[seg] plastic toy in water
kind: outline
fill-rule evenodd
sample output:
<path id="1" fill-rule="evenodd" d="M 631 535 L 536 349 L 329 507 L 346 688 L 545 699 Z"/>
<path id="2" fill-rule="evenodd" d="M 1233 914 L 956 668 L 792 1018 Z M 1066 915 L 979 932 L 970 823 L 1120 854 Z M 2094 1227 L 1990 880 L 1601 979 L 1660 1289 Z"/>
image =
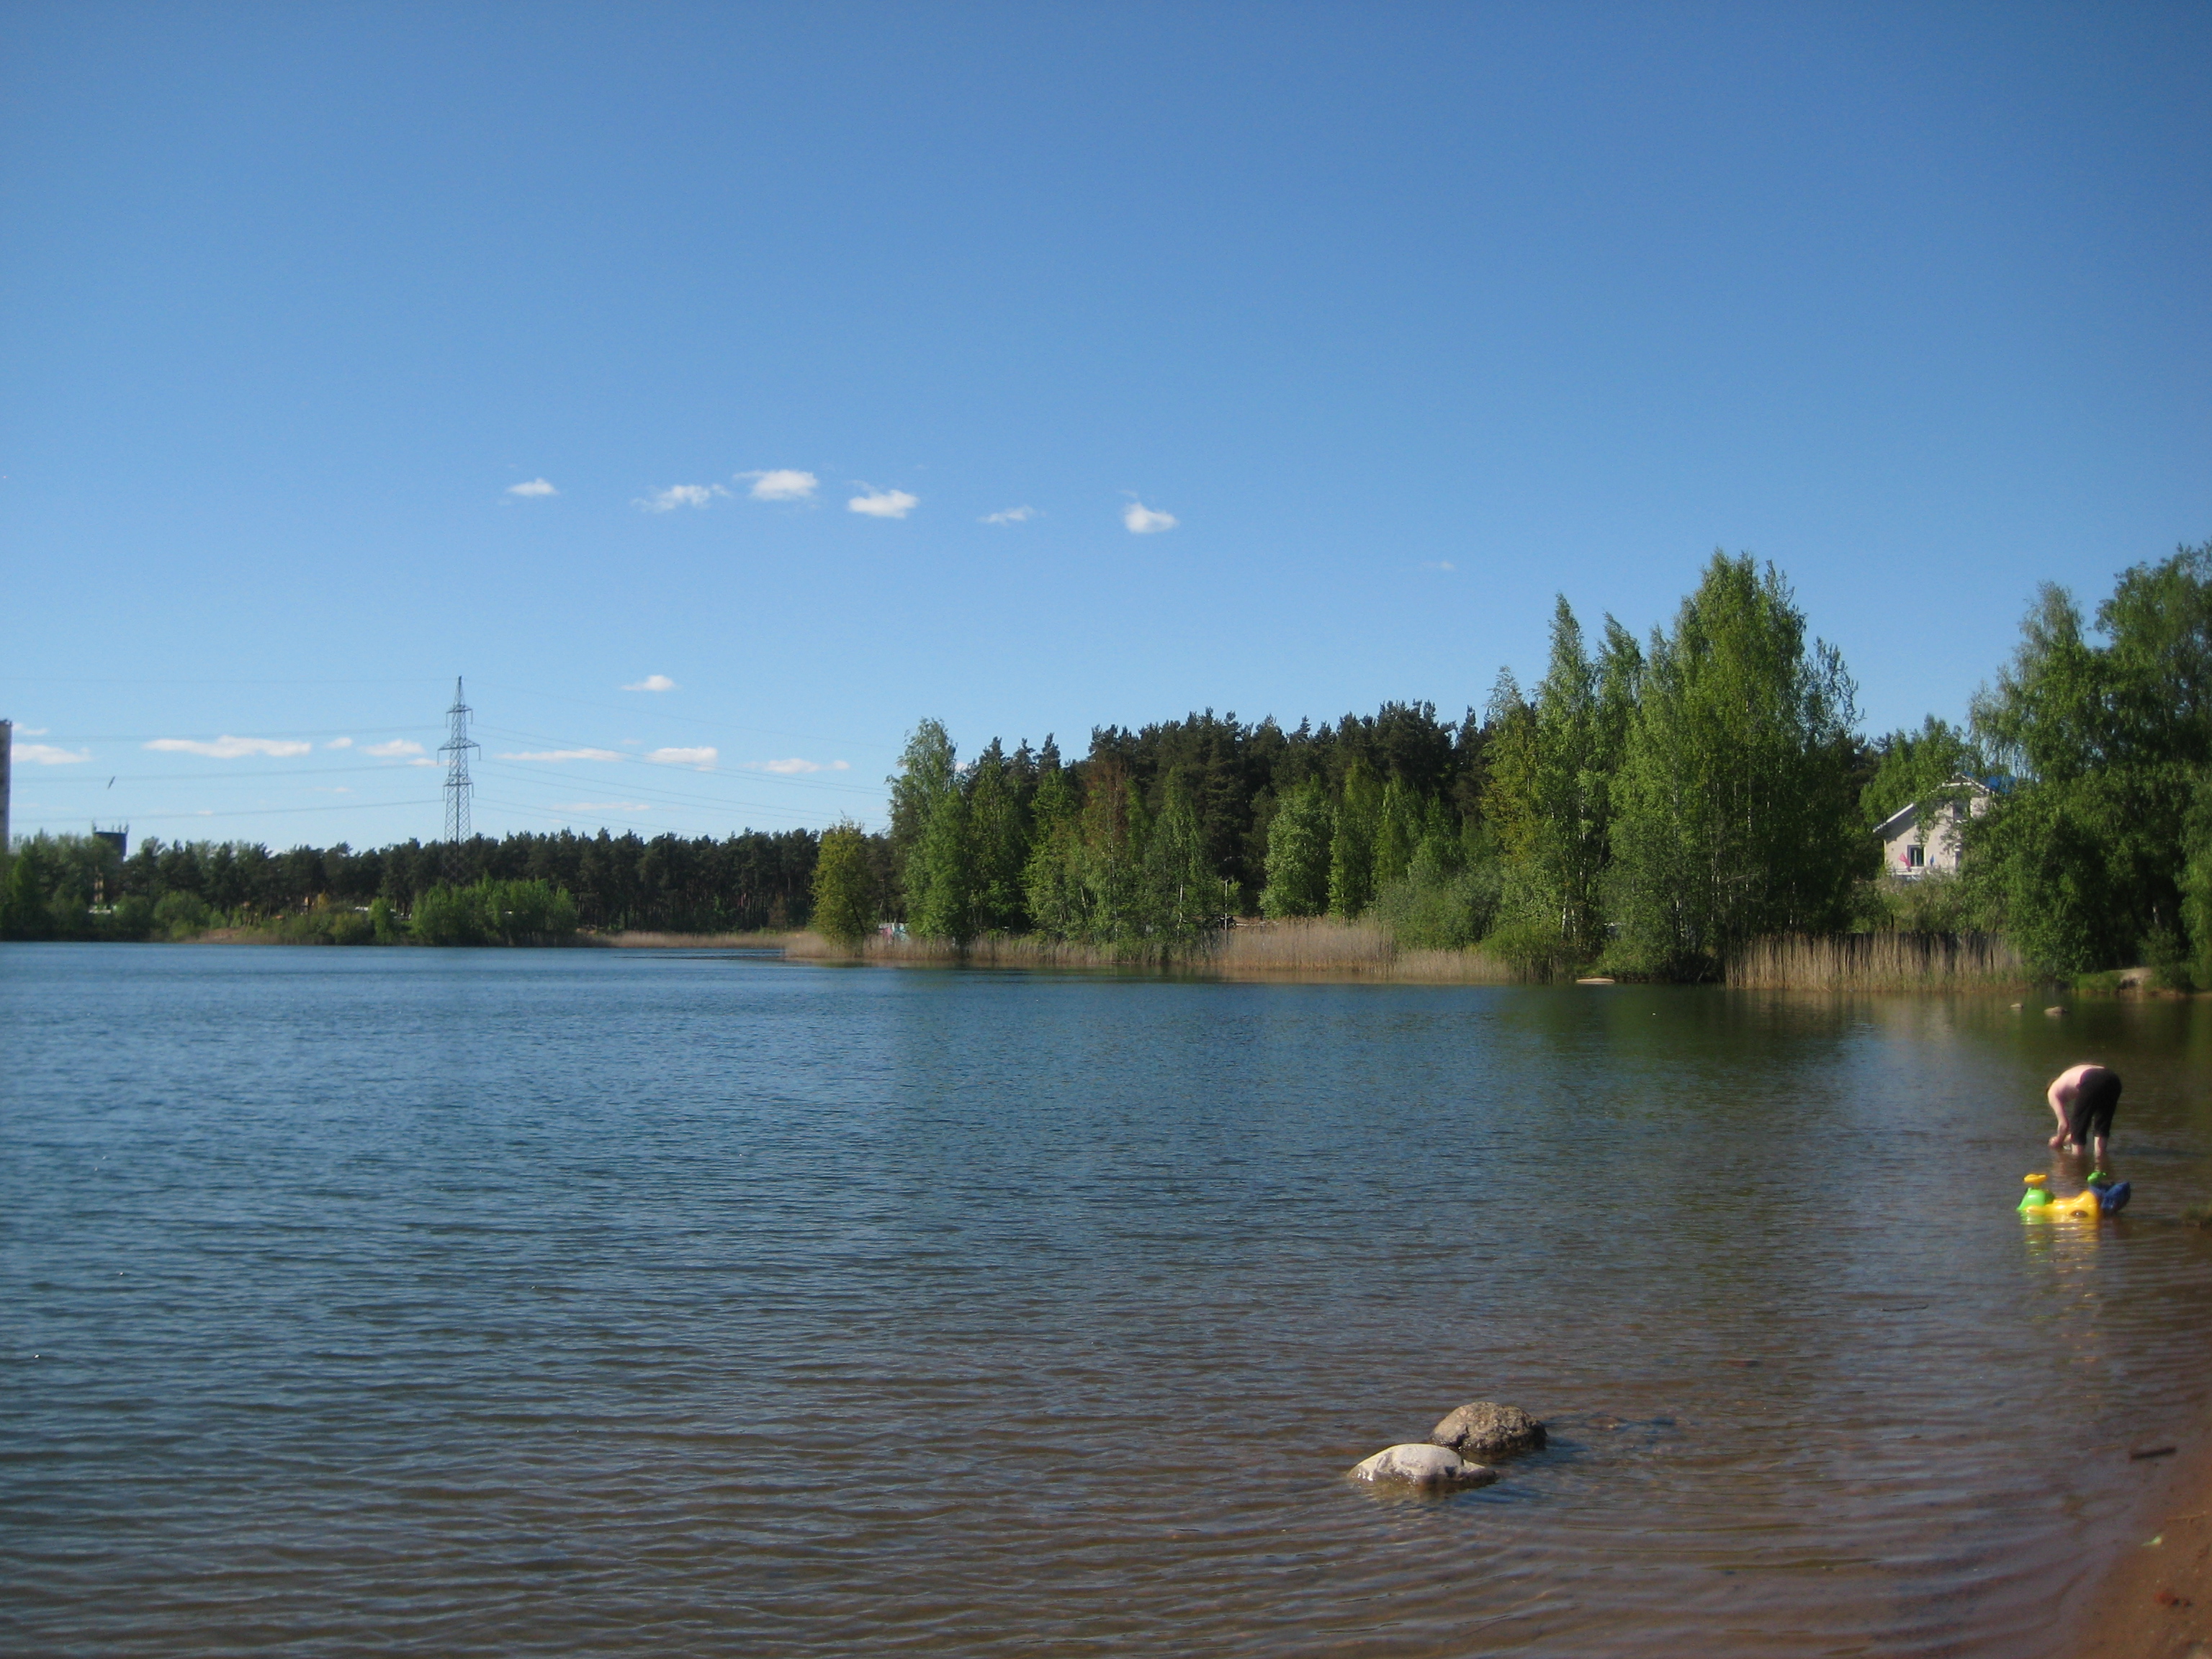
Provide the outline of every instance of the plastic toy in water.
<path id="1" fill-rule="evenodd" d="M 2122 1211 L 2131 1198 L 2131 1182 L 2112 1183 L 2101 1170 L 2092 1175 L 2089 1186 L 2071 1199 L 2055 1199 L 2047 1189 L 2048 1176 L 2033 1173 L 2024 1178 L 2027 1188 L 2017 1207 L 2023 1218 L 2033 1220 L 2091 1219 Z"/>

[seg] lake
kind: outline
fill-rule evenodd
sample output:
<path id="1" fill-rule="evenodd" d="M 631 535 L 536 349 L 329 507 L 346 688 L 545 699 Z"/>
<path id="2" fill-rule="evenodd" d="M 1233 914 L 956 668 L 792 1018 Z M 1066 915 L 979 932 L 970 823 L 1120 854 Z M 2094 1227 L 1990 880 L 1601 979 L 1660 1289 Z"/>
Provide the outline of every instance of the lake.
<path id="1" fill-rule="evenodd" d="M 1140 977 L 839 968 L 709 953 L 0 945 L 0 1646 L 42 1654 L 1390 1655 L 2028 1654 L 2055 1650 L 2158 1468 L 2127 1452 L 2190 1438 L 2212 1403 L 2212 1236 L 2179 1219 L 2212 1193 L 2212 1005 L 2084 1001 L 2064 1020 L 1993 1000 L 1789 998 L 1690 988 L 1243 985 Z M 2025 1172 L 2051 1168 L 2043 1083 L 2083 1057 L 2124 1075 L 2114 1160 L 2137 1200 L 2104 1225 L 2025 1225 L 2013 1212 Z M 1350 1464 L 1477 1398 L 1520 1403 L 1553 1425 L 1553 1443 L 1486 1489 L 1436 1500 L 1377 1493 L 1342 1479 Z"/>

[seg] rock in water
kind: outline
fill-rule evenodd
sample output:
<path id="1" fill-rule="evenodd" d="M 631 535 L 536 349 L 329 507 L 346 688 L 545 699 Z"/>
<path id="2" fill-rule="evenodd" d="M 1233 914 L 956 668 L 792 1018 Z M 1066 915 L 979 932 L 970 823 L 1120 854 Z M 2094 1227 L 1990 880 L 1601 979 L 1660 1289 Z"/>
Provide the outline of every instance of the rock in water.
<path id="1" fill-rule="evenodd" d="M 1510 1455 L 1544 1448 L 1548 1441 L 1545 1425 L 1515 1406 L 1478 1401 L 1456 1408 L 1438 1424 L 1429 1437 L 1431 1443 L 1468 1456 Z"/>
<path id="2" fill-rule="evenodd" d="M 1470 1486 L 1486 1485 L 1497 1479 L 1496 1472 L 1480 1464 L 1468 1462 L 1451 1450 L 1434 1444 L 1409 1443 L 1391 1446 L 1362 1462 L 1350 1472 L 1351 1478 L 1373 1482 L 1394 1481 L 1427 1486 Z"/>

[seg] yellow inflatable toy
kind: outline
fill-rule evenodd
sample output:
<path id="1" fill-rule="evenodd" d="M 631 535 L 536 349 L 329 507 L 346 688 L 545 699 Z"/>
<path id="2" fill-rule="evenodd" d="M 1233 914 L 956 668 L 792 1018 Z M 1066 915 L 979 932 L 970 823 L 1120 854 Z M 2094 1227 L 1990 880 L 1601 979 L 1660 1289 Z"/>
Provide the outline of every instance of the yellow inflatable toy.
<path id="1" fill-rule="evenodd" d="M 2023 1218 L 2031 1220 L 2092 1219 L 2124 1209 L 2131 1194 L 2130 1183 L 2096 1184 L 2098 1177 L 2093 1175 L 2092 1184 L 2071 1199 L 2055 1199 L 2047 1190 L 2048 1176 L 2038 1173 L 2024 1177 L 2027 1188 L 2017 1207 Z"/>

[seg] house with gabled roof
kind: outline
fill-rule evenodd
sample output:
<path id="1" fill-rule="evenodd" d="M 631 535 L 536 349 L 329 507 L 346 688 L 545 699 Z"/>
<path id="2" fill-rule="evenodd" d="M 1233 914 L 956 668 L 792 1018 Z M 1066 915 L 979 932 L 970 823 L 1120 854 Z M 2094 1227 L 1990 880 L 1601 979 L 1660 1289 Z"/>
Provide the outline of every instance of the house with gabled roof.
<path id="1" fill-rule="evenodd" d="M 1911 879 L 1931 872 L 1955 872 L 1960 864 L 1960 827 L 1970 818 L 1986 813 L 1995 793 L 1989 783 L 1961 775 L 1954 775 L 1939 791 L 1904 806 L 1876 826 L 1873 832 L 1882 844 L 1883 874 Z"/>

